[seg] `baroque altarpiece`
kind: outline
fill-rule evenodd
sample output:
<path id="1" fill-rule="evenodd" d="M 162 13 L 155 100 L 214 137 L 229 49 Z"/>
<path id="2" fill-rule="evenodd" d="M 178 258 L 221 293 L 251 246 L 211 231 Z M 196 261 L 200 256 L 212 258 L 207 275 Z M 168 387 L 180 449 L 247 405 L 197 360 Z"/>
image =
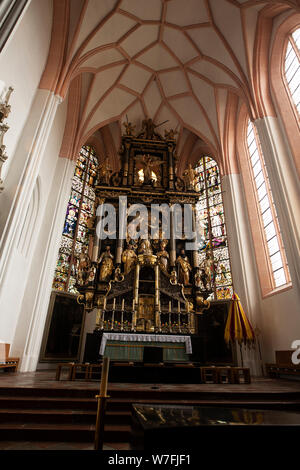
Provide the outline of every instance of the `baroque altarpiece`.
<path id="1" fill-rule="evenodd" d="M 125 131 L 122 137 L 120 152 L 120 171 L 112 172 L 108 157 L 99 165 L 92 151 L 87 147 L 77 164 L 75 177 L 84 189 L 84 195 L 78 204 L 71 205 L 76 217 L 67 215 L 64 229 L 65 243 L 74 244 L 72 255 L 61 249 L 53 287 L 58 291 L 66 290 L 77 295 L 77 303 L 88 313 L 96 308 L 97 316 L 95 334 L 107 332 L 190 335 L 201 339 L 202 355 L 209 342 L 208 329 L 220 325 L 219 332 L 223 330 L 226 319 L 227 305 L 233 293 L 219 172 L 216 162 L 210 157 L 202 157 L 195 169 L 189 164 L 181 177 L 177 176 L 176 133 L 172 129 L 162 137 L 151 119 L 143 120 L 141 131 L 134 133 L 134 127 L 128 122 L 124 123 Z M 102 220 L 109 219 L 108 205 L 113 209 L 113 220 L 105 226 Z M 134 237 L 128 228 L 132 223 L 140 234 Z M 72 197 L 81 198 L 73 187 Z M 90 211 L 85 208 L 90 203 Z M 143 210 L 138 209 L 142 203 Z"/>

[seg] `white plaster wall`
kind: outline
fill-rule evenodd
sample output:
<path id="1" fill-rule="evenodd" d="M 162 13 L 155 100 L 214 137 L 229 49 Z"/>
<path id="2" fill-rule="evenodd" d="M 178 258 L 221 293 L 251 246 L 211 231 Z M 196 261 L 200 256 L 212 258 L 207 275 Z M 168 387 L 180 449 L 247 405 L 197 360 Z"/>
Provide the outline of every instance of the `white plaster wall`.
<path id="1" fill-rule="evenodd" d="M 275 362 L 275 350 L 289 350 L 293 341 L 297 339 L 300 340 L 300 292 L 295 288 L 276 294 L 262 300 L 262 338 L 264 349 L 264 362 Z"/>
<path id="2" fill-rule="evenodd" d="M 25 12 L 4 49 L 0 55 L 0 80 L 4 82 L 8 86 L 12 86 L 14 90 L 10 100 L 12 110 L 8 118 L 8 124 L 10 127 L 5 136 L 4 143 L 6 145 L 8 158 L 3 167 L 2 176 L 3 181 L 12 163 L 14 153 L 21 134 L 28 117 L 42 73 L 46 63 L 50 44 L 52 21 L 52 0 L 31 0 L 31 1 Z"/>

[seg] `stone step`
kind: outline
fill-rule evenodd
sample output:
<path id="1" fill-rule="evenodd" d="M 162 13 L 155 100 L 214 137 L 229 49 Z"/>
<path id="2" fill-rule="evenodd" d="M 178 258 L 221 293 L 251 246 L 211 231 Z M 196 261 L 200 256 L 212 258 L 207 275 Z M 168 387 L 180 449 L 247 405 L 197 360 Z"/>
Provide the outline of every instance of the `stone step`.
<path id="1" fill-rule="evenodd" d="M 24 424 L 6 423 L 0 423 L 0 441 L 7 440 L 5 441 L 17 440 L 30 441 L 35 440 L 39 442 L 42 441 L 56 441 L 93 442 L 95 435 L 95 425 L 87 424 L 58 424 L 48 423 L 50 424 L 34 423 L 29 422 Z M 110 442 L 130 442 L 131 426 L 127 425 L 109 425 L 105 425 L 104 431 L 105 435 L 105 441 Z"/>
<path id="2" fill-rule="evenodd" d="M 38 409 L 40 410 L 32 409 L 11 409 L 0 409 L 0 422 L 5 423 L 26 424 L 27 422 L 36 423 L 53 423 L 60 424 L 64 423 L 77 424 L 81 423 L 84 424 L 95 424 L 96 420 L 96 408 L 94 411 L 80 410 L 48 409 Z M 105 417 L 105 422 L 108 424 L 119 424 L 121 425 L 126 424 L 130 425 L 131 421 L 131 415 L 130 411 L 111 411 L 107 410 Z"/>

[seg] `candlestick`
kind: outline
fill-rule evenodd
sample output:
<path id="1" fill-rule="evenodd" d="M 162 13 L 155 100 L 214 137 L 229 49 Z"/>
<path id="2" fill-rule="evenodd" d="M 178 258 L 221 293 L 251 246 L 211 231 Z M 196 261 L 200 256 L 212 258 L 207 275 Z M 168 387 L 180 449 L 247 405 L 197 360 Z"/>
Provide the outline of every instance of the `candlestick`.
<path id="1" fill-rule="evenodd" d="M 112 321 L 111 330 L 115 329 L 114 328 L 114 315 L 115 311 L 113 309 L 112 316 Z"/>
<path id="2" fill-rule="evenodd" d="M 116 298 L 114 298 L 113 303 L 113 310 L 115 310 L 116 304 Z"/>
<path id="3" fill-rule="evenodd" d="M 107 393 L 108 376 L 109 370 L 109 361 L 110 361 L 109 357 L 104 357 L 103 360 L 101 377 L 100 390 L 100 397 L 106 397 Z"/>

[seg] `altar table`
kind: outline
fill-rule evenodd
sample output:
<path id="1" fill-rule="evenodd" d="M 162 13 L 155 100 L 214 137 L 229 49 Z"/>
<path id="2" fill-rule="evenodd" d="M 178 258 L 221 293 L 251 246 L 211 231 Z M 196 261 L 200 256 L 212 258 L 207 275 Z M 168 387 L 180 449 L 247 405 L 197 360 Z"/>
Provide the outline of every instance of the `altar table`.
<path id="1" fill-rule="evenodd" d="M 178 335 L 146 334 L 134 333 L 136 334 L 126 333 L 107 333 L 103 333 L 100 348 L 100 355 L 104 356 L 108 356 L 113 360 L 129 360 L 138 361 L 142 360 L 144 346 L 155 346 L 163 348 L 163 360 L 180 361 L 185 361 L 189 359 L 187 355 L 192 353 L 192 346 L 190 336 Z"/>

